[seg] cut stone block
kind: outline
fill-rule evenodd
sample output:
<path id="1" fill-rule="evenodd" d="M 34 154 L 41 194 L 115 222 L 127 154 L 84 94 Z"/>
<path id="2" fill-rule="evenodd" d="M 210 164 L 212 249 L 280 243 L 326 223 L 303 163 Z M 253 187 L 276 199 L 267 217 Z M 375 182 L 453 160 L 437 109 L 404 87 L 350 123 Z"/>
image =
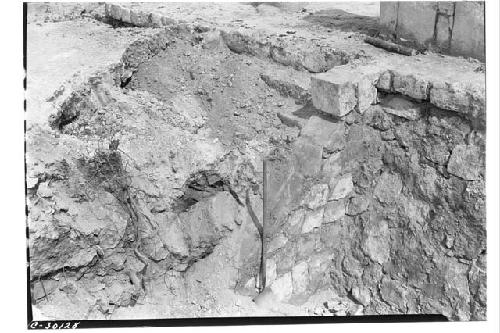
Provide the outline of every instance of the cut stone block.
<path id="1" fill-rule="evenodd" d="M 369 108 L 372 104 L 376 104 L 377 100 L 377 91 L 376 84 L 379 79 L 379 74 L 377 73 L 366 75 L 361 77 L 357 85 L 357 109 L 360 113 L 364 113 L 365 110 Z"/>
<path id="2" fill-rule="evenodd" d="M 113 4 L 110 5 L 109 14 L 113 19 L 117 20 L 121 20 L 121 6 Z"/>
<path id="3" fill-rule="evenodd" d="M 326 73 L 322 73 L 312 77 L 310 90 L 314 106 L 322 111 L 338 117 L 344 116 L 356 108 L 361 114 L 371 105 L 377 103 L 377 92 L 376 85 L 379 79 L 380 74 L 378 69 L 367 66 L 362 68 L 354 69 L 349 66 L 341 66 L 333 69 Z"/>
<path id="4" fill-rule="evenodd" d="M 391 91 L 393 86 L 393 76 L 391 72 L 392 71 L 384 71 L 380 76 L 377 83 L 377 88 L 386 91 Z"/>
<path id="5" fill-rule="evenodd" d="M 162 25 L 162 17 L 158 14 L 155 13 L 151 13 L 149 16 L 149 22 L 152 26 L 157 27 L 163 26 Z"/>
<path id="6" fill-rule="evenodd" d="M 121 7 L 121 13 L 120 15 L 122 22 L 130 24 L 132 23 L 131 18 L 131 12 L 129 8 Z"/>
<path id="7" fill-rule="evenodd" d="M 429 96 L 428 94 L 429 88 L 429 82 L 425 80 L 418 78 L 411 74 L 402 74 L 398 72 L 394 72 L 393 83 L 393 90 L 410 97 L 419 100 L 427 100 Z"/>
<path id="8" fill-rule="evenodd" d="M 430 90 L 430 102 L 436 106 L 444 109 L 454 111 L 472 116 L 474 118 L 484 119 L 485 115 L 485 91 L 484 87 L 470 87 L 465 83 L 457 82 L 453 83 L 441 82 L 434 82 L 432 87 Z"/>
<path id="9" fill-rule="evenodd" d="M 354 110 L 357 104 L 356 91 L 356 84 L 351 76 L 345 71 L 322 73 L 312 77 L 311 82 L 311 92 L 313 105 L 324 112 L 340 117 L 344 116 L 353 110 Z"/>
<path id="10" fill-rule="evenodd" d="M 136 26 L 141 27 L 147 26 L 149 22 L 148 14 L 139 11 L 135 11 L 131 10 L 130 14 L 131 18 L 131 23 Z"/>

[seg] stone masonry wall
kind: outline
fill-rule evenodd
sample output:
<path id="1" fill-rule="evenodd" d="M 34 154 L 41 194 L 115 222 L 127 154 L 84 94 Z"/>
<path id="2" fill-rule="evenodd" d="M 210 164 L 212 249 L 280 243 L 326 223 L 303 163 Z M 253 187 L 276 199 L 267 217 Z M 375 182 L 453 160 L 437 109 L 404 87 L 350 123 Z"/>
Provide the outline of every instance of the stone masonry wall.
<path id="1" fill-rule="evenodd" d="M 485 132 L 484 85 L 459 86 L 457 82 L 441 82 L 378 64 L 378 66 L 341 66 L 312 77 L 310 91 L 314 106 L 324 113 L 308 119 L 290 150 L 278 152 L 272 161 L 269 207 L 271 225 L 268 231 L 266 259 L 268 285 L 283 301 L 299 303 L 327 288 L 335 290 L 339 297 L 350 299 L 356 307 L 345 310 L 339 309 L 337 313 L 389 314 L 440 313 L 454 320 L 471 320 L 486 319 L 486 249 L 484 171 Z"/>
<path id="2" fill-rule="evenodd" d="M 380 2 L 380 22 L 399 37 L 415 41 L 419 44 L 449 54 L 476 58 L 484 62 L 485 58 L 484 2 L 469 1 L 461 2 Z"/>

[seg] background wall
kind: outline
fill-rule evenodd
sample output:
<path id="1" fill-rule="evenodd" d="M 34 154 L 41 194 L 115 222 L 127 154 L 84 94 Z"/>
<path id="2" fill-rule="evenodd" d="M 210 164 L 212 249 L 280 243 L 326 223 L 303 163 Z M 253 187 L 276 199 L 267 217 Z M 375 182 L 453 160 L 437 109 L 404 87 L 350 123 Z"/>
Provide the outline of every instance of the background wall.
<path id="1" fill-rule="evenodd" d="M 484 24 L 484 2 L 473 2 L 466 1 L 462 2 L 380 2 L 380 23 L 384 25 L 398 37 L 414 40 L 419 44 L 435 50 L 454 55 L 476 58 L 485 61 Z"/>

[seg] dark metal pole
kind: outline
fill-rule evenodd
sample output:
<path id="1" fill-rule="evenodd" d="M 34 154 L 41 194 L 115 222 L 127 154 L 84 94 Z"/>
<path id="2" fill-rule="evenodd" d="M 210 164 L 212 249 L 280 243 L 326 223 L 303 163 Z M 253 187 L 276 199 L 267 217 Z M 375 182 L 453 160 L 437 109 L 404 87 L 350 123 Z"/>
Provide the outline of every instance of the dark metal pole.
<path id="1" fill-rule="evenodd" d="M 266 227 L 268 215 L 267 207 L 268 193 L 268 177 L 267 162 L 268 162 L 264 157 L 263 162 L 263 208 L 262 229 L 261 252 L 261 282 L 260 286 L 261 288 L 261 292 L 265 289 L 266 283 L 266 264 L 265 257 L 266 245 L 265 247 L 266 239 Z"/>

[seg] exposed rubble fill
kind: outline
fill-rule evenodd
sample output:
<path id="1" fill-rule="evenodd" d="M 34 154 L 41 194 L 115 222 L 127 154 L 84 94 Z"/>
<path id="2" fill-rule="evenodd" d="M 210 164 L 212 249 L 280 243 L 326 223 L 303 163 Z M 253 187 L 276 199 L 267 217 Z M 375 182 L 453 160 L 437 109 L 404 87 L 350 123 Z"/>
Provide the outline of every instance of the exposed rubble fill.
<path id="1" fill-rule="evenodd" d="M 484 320 L 486 316 L 485 139 L 484 73 L 474 72 L 475 64 L 447 57 L 437 71 L 435 55 L 381 57 L 345 47 L 270 36 L 263 32 L 165 20 L 147 13 L 134 13 L 134 7 L 107 5 L 104 15 L 126 25 L 157 27 L 152 34 L 130 43 L 118 62 L 69 83 L 50 99 L 55 110 L 46 121 L 49 126 L 32 125 L 26 137 L 31 299 L 46 317 L 62 319 L 114 319 L 284 315 L 316 315 L 441 314 L 452 320 Z M 263 219 L 263 159 L 269 159 L 268 224 L 262 237 L 258 228 Z M 253 302 L 258 293 L 262 240 L 265 244 L 266 296 Z"/>

